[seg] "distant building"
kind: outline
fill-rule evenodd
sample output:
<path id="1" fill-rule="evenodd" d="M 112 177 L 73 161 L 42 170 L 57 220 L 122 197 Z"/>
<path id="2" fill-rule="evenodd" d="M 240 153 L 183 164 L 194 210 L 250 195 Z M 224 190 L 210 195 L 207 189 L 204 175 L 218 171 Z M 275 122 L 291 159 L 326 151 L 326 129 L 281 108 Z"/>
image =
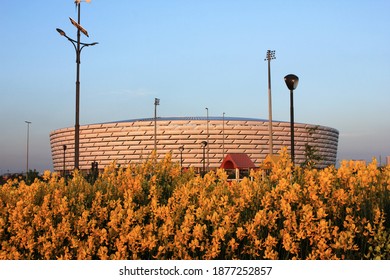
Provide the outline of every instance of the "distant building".
<path id="1" fill-rule="evenodd" d="M 181 156 L 183 161 L 183 168 L 191 167 L 202 168 L 204 152 L 208 169 L 218 168 L 227 154 L 238 153 L 245 153 L 256 166 L 260 165 L 269 153 L 268 147 L 269 137 L 267 120 L 247 118 L 227 117 L 173 117 L 169 118 L 157 118 L 156 126 L 157 130 L 156 145 L 158 158 L 162 159 L 166 153 L 171 153 L 173 160 L 180 161 Z M 80 156 L 79 161 L 80 169 L 84 170 L 91 169 L 92 162 L 97 162 L 100 170 L 115 160 L 121 166 L 131 163 L 143 162 L 149 157 L 154 149 L 154 118 L 149 118 L 86 125 L 80 126 Z M 306 145 L 314 147 L 321 159 L 317 166 L 322 167 L 335 164 L 337 152 L 339 132 L 335 129 L 323 126 L 300 123 L 295 123 L 295 162 L 299 164 L 304 162 Z M 56 171 L 64 171 L 64 157 L 65 159 L 65 169 L 71 171 L 74 167 L 74 127 L 55 130 L 50 133 L 50 138 L 53 166 Z M 275 155 L 284 146 L 290 148 L 290 122 L 273 121 L 273 147 Z M 204 140 L 208 143 L 206 147 L 201 147 Z M 181 146 L 184 150 L 180 151 Z"/>
<path id="2" fill-rule="evenodd" d="M 386 159 L 386 164 L 389 165 L 390 165 L 390 156 L 387 156 Z"/>

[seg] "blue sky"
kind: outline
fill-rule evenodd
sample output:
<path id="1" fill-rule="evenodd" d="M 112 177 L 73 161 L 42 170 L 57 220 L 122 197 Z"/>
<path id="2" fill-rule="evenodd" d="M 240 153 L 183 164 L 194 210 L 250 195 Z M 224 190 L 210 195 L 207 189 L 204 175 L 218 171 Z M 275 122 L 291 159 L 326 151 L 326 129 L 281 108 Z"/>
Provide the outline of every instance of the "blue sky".
<path id="1" fill-rule="evenodd" d="M 390 16 L 390 0 L 322 0 L 316 1 L 196 0 L 93 0 L 81 5 L 81 25 L 88 30 L 90 37 L 81 37 L 84 42 L 99 41 L 99 45 L 83 49 L 81 56 L 81 91 L 80 124 L 86 124 L 147 117 L 152 117 L 154 112 L 154 97 L 160 98 L 159 116 L 204 116 L 208 106 L 210 116 L 245 117 L 268 119 L 267 63 L 264 59 L 268 49 L 277 51 L 271 66 L 272 83 L 273 120 L 289 121 L 289 92 L 283 80 L 283 76 L 292 73 L 300 77 L 300 82 L 294 96 L 295 121 L 333 127 L 340 131 L 338 159 L 364 159 L 368 161 L 375 157 L 385 163 L 385 156 L 390 155 L 390 106 Z M 27 120 L 33 122 L 30 126 L 30 140 L 29 167 L 40 171 L 52 168 L 49 134 L 54 129 L 74 126 L 75 94 L 75 52 L 72 45 L 55 31 L 60 27 L 71 37 L 76 38 L 76 30 L 68 18 L 78 19 L 73 0 L 37 1 L 23 1 L 3 0 L 0 12 L 0 32 L 1 36 L 0 67 L 0 173 L 24 171 L 26 164 Z"/>

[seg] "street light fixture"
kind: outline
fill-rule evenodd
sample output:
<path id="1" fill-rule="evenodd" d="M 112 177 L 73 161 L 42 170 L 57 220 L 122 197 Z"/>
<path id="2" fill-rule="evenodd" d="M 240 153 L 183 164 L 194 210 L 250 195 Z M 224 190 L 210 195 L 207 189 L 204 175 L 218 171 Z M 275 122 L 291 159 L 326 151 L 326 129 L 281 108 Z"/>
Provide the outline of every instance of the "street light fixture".
<path id="1" fill-rule="evenodd" d="M 294 165 L 295 152 L 294 149 L 294 113 L 293 96 L 293 92 L 296 88 L 300 79 L 297 76 L 293 74 L 289 74 L 284 77 L 285 82 L 287 86 L 290 91 L 290 124 L 291 144 L 291 157 L 293 165 Z"/>
<path id="2" fill-rule="evenodd" d="M 30 121 L 25 121 L 25 122 L 27 125 L 27 147 L 26 152 L 27 150 L 26 154 L 27 152 L 26 159 L 26 180 L 28 179 L 27 176 L 28 178 L 29 164 L 29 127 L 31 123 Z"/>
<path id="3" fill-rule="evenodd" d="M 156 98 L 155 97 L 154 106 L 155 106 L 154 109 L 154 149 L 155 155 L 157 158 L 157 106 L 160 105 L 160 99 Z"/>
<path id="4" fill-rule="evenodd" d="M 206 171 L 205 164 L 205 150 L 207 145 L 207 141 L 203 141 L 202 140 L 201 145 L 203 149 L 203 168 L 202 175 L 205 175 Z"/>
<path id="5" fill-rule="evenodd" d="M 78 41 L 75 40 L 66 35 L 66 34 L 62 29 L 58 28 L 56 28 L 56 30 L 60 35 L 65 37 L 66 38 L 71 42 L 73 43 L 76 51 L 77 53 L 77 47 Z M 88 43 L 86 43 L 80 42 L 81 47 L 80 50 L 85 47 L 92 46 L 99 44 L 98 42 Z"/>
<path id="6" fill-rule="evenodd" d="M 207 113 L 206 117 L 207 123 L 206 122 L 207 134 L 207 144 L 209 141 L 209 108 L 205 107 L 207 108 L 205 108 Z M 207 147 L 207 170 L 209 170 L 209 147 Z"/>
<path id="7" fill-rule="evenodd" d="M 223 133 L 222 138 L 223 142 L 222 143 L 222 151 L 223 149 L 222 156 L 222 163 L 225 157 L 225 112 L 223 112 L 223 116 L 222 131 L 222 135 Z"/>
<path id="8" fill-rule="evenodd" d="M 65 179 L 66 171 L 66 164 L 65 166 L 66 162 L 66 152 L 67 146 L 65 145 L 63 145 L 63 176 Z"/>
<path id="9" fill-rule="evenodd" d="M 180 155 L 180 162 L 181 170 L 182 172 L 183 164 L 183 158 L 182 157 L 184 149 L 184 146 L 183 145 L 179 147 Z"/>
<path id="10" fill-rule="evenodd" d="M 75 124 L 75 159 L 74 168 L 79 170 L 79 132 L 80 128 L 79 119 L 79 114 L 80 92 L 80 55 L 83 48 L 96 45 L 99 42 L 88 43 L 84 43 L 80 42 L 81 32 L 88 36 L 87 32 L 80 24 L 80 6 L 81 0 L 76 0 L 75 3 L 78 9 L 78 21 L 77 23 L 70 18 L 71 22 L 77 29 L 77 40 L 71 39 L 73 38 L 68 37 L 64 31 L 56 27 L 57 32 L 62 36 L 68 39 L 73 45 L 76 52 L 76 66 L 77 64 L 76 73 L 76 103 Z M 85 2 L 90 2 L 89 0 Z"/>

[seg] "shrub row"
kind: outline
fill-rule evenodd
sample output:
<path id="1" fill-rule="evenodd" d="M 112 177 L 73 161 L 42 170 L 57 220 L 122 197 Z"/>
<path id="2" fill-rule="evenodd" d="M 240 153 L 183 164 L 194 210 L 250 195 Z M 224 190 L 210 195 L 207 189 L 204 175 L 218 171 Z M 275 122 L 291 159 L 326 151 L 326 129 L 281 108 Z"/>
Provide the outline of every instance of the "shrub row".
<path id="1" fill-rule="evenodd" d="M 11 180 L 0 187 L 0 259 L 326 259 L 390 259 L 389 201 L 390 185 L 390 168 L 379 169 L 375 161 L 367 165 L 356 162 L 343 162 L 339 168 L 329 167 L 322 170 L 293 167 L 285 150 L 283 150 L 279 161 L 268 175 L 261 170 L 252 171 L 251 176 L 239 182 L 229 182 L 223 170 L 210 171 L 203 178 L 191 170 L 182 173 L 179 165 L 171 160 L 168 154 L 164 160 L 158 162 L 153 158 L 140 165 L 132 165 L 125 168 L 117 168 L 114 163 L 101 174 L 93 184 L 88 183 L 77 171 L 71 180 L 66 181 L 56 173 L 45 172 L 43 179 L 36 179 L 30 186 L 21 181 Z"/>

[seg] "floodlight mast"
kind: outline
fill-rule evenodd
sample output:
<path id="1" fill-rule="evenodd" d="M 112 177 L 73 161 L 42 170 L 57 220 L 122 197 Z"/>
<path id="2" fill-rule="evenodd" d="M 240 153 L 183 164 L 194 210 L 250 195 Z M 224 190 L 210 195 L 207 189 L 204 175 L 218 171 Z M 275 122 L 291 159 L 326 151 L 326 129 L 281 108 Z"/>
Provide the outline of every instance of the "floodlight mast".
<path id="1" fill-rule="evenodd" d="M 269 61 L 268 62 L 268 98 L 269 116 L 269 120 L 268 124 L 269 130 L 269 154 L 272 155 L 273 153 L 273 141 L 272 122 L 272 106 L 271 87 L 271 70 L 270 63 L 272 59 L 276 59 L 275 55 L 275 51 L 267 50 L 267 55 L 265 60 Z"/>

